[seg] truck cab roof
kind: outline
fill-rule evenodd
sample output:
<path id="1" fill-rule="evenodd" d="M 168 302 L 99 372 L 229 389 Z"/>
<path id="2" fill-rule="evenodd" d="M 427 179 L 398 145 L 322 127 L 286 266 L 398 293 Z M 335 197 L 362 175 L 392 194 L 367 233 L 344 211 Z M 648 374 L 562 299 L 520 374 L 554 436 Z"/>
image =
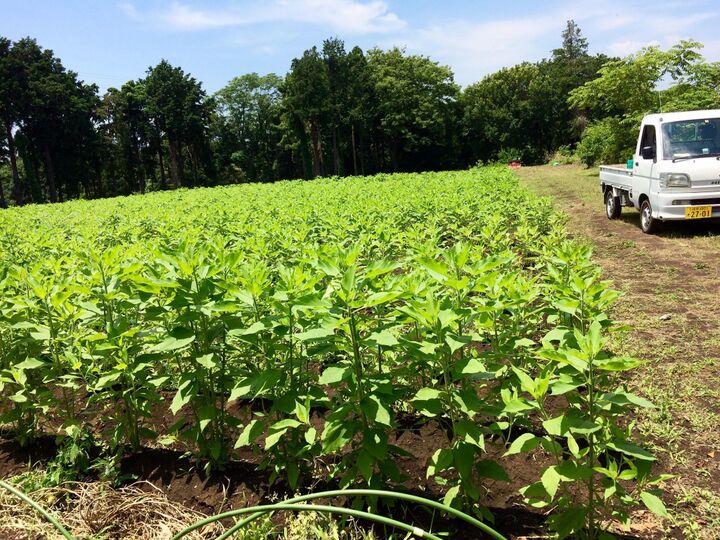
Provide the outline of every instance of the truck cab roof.
<path id="1" fill-rule="evenodd" d="M 654 124 L 703 118 L 720 118 L 720 109 L 712 109 L 708 110 L 687 111 L 679 112 L 673 112 L 653 114 L 648 115 L 643 118 L 643 124 Z"/>

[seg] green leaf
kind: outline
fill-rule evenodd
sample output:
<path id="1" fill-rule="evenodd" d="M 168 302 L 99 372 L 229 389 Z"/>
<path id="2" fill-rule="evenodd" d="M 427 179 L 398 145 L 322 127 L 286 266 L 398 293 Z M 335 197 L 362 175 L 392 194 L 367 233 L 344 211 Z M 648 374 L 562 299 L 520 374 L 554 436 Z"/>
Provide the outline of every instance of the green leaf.
<path id="1" fill-rule="evenodd" d="M 285 469 L 287 474 L 288 482 L 291 488 L 291 489 L 295 490 L 297 487 L 299 476 L 299 467 L 294 461 L 290 461 L 285 464 Z"/>
<path id="2" fill-rule="evenodd" d="M 568 411 L 565 415 L 561 415 L 543 422 L 543 426 L 548 434 L 556 436 L 564 436 L 569 432 L 573 433 L 588 434 L 598 431 L 601 427 L 588 419 L 581 416 L 581 413 L 573 409 Z"/>
<path id="3" fill-rule="evenodd" d="M 256 321 L 250 326 L 246 328 L 238 329 L 236 328 L 228 331 L 228 334 L 232 336 L 247 336 L 256 335 L 263 331 L 267 329 L 267 327 L 265 323 L 261 321 Z"/>
<path id="4" fill-rule="evenodd" d="M 430 459 L 427 471 L 427 479 L 445 470 L 451 466 L 453 461 L 453 454 L 451 450 L 447 449 L 438 449 Z"/>
<path id="5" fill-rule="evenodd" d="M 573 315 L 577 312 L 580 306 L 580 302 L 576 300 L 568 299 L 562 299 L 555 302 L 554 305 L 561 311 Z"/>
<path id="6" fill-rule="evenodd" d="M 527 400 L 520 398 L 513 398 L 504 403 L 503 412 L 505 412 L 513 414 L 533 409 L 534 408 Z"/>
<path id="7" fill-rule="evenodd" d="M 479 426 L 478 426 L 472 421 L 465 419 L 461 419 L 456 424 L 456 436 L 462 439 L 463 441 L 473 445 L 484 451 L 485 450 L 484 435 Z"/>
<path id="8" fill-rule="evenodd" d="M 277 422 L 271 425 L 269 429 L 270 432 L 274 431 L 292 429 L 296 428 L 302 425 L 301 422 L 294 419 L 288 419 L 284 419 Z"/>
<path id="9" fill-rule="evenodd" d="M 550 497 L 551 500 L 554 499 L 561 480 L 561 477 L 556 470 L 554 466 L 549 466 L 543 473 L 541 477 L 541 482 L 546 491 Z"/>
<path id="10" fill-rule="evenodd" d="M 264 425 L 259 419 L 252 419 L 245 427 L 241 433 L 235 444 L 235 448 L 238 448 L 252 444 L 257 438 L 263 434 L 264 430 Z"/>
<path id="11" fill-rule="evenodd" d="M 187 338 L 182 339 L 178 339 L 174 337 L 169 337 L 161 342 L 154 345 L 150 348 L 150 352 L 168 352 L 177 350 L 185 348 L 189 345 L 196 339 L 194 335 Z"/>
<path id="12" fill-rule="evenodd" d="M 607 444 L 607 447 L 620 452 L 624 454 L 632 456 L 642 460 L 653 461 L 656 459 L 651 453 L 633 444 L 623 441 L 615 441 Z"/>
<path id="13" fill-rule="evenodd" d="M 349 423 L 343 418 L 326 422 L 321 438 L 323 445 L 323 452 L 329 454 L 335 453 L 343 448 L 352 440 L 353 432 Z"/>
<path id="14" fill-rule="evenodd" d="M 274 430 L 270 430 L 265 440 L 265 450 L 269 450 L 278 444 L 280 440 L 285 434 L 289 428 Z"/>
<path id="15" fill-rule="evenodd" d="M 366 452 L 361 450 L 358 455 L 357 463 L 358 469 L 365 480 L 369 482 L 372 478 L 374 474 L 373 466 L 374 462 L 372 456 Z"/>
<path id="16" fill-rule="evenodd" d="M 444 413 L 445 408 L 441 398 L 441 391 L 431 388 L 421 388 L 410 401 L 411 405 L 422 414 L 426 416 L 433 417 Z"/>
<path id="17" fill-rule="evenodd" d="M 640 495 L 641 500 L 648 509 L 655 514 L 661 517 L 669 518 L 670 517 L 668 513 L 664 504 L 661 499 L 652 493 L 646 491 L 642 491 Z"/>
<path id="18" fill-rule="evenodd" d="M 199 357 L 196 359 L 197 363 L 209 370 L 215 369 L 218 365 L 214 358 L 215 354 L 211 353 Z"/>
<path id="19" fill-rule="evenodd" d="M 13 366 L 14 369 L 23 370 L 30 370 L 39 368 L 45 366 L 45 362 L 32 358 L 26 358 L 25 360 Z"/>
<path id="20" fill-rule="evenodd" d="M 470 336 L 461 336 L 453 334 L 449 334 L 445 336 L 445 341 L 448 345 L 450 347 L 451 353 L 454 353 L 461 348 L 470 343 L 471 343 L 472 339 Z"/>
<path id="21" fill-rule="evenodd" d="M 586 466 L 586 465 L 569 460 L 565 460 L 558 466 L 555 469 L 563 481 L 572 481 L 585 480 L 589 479 L 593 472 L 593 470 Z"/>
<path id="22" fill-rule="evenodd" d="M 520 382 L 521 388 L 524 391 L 532 395 L 534 394 L 535 390 L 535 384 L 532 378 L 526 373 L 522 370 L 514 366 L 511 366 L 512 371 L 514 372 Z"/>
<path id="23" fill-rule="evenodd" d="M 184 406 L 190 401 L 195 394 L 196 389 L 190 380 L 185 380 L 179 387 L 171 403 L 170 409 L 174 416 Z"/>
<path id="24" fill-rule="evenodd" d="M 255 398 L 266 393 L 274 388 L 281 377 L 281 372 L 277 370 L 268 370 L 254 376 L 241 380 L 230 393 L 228 400 L 230 402 L 240 398 Z"/>
<path id="25" fill-rule="evenodd" d="M 101 389 L 114 382 L 122 375 L 122 371 L 114 371 L 110 373 L 102 376 L 98 380 L 95 386 L 96 389 Z"/>
<path id="26" fill-rule="evenodd" d="M 334 328 L 318 327 L 320 328 L 315 328 L 302 332 L 294 334 L 295 338 L 301 341 L 316 341 L 328 338 L 334 336 Z"/>
<path id="27" fill-rule="evenodd" d="M 447 506 L 452 506 L 454 500 L 458 497 L 460 490 L 460 486 L 457 485 L 450 488 L 446 493 L 443 499 L 443 503 Z"/>
<path id="28" fill-rule="evenodd" d="M 360 404 L 363 411 L 367 417 L 382 425 L 391 426 L 391 417 L 389 411 L 376 395 L 368 395 Z"/>
<path id="29" fill-rule="evenodd" d="M 572 534 L 582 530 L 585 525 L 587 512 L 587 508 L 583 507 L 571 507 L 562 512 L 554 515 L 549 520 L 552 529 L 555 530 L 560 538 L 566 538 Z"/>
<path id="30" fill-rule="evenodd" d="M 368 340 L 375 343 L 376 345 L 388 347 L 393 347 L 399 344 L 399 342 L 395 336 L 391 333 L 386 330 L 385 331 L 373 333 L 368 338 Z"/>
<path id="31" fill-rule="evenodd" d="M 471 481 L 471 476 L 472 466 L 474 461 L 476 450 L 474 446 L 469 444 L 459 443 L 452 449 L 453 457 L 453 462 L 458 474 L 463 481 Z"/>
<path id="32" fill-rule="evenodd" d="M 542 439 L 531 433 L 522 434 L 512 442 L 509 448 L 503 456 L 507 456 L 529 451 L 535 448 L 540 444 Z"/>
<path id="33" fill-rule="evenodd" d="M 200 407 L 199 408 L 197 413 L 200 431 L 202 433 L 210 423 L 214 419 L 216 415 L 216 411 L 212 404 L 207 404 Z"/>
<path id="34" fill-rule="evenodd" d="M 419 261 L 419 264 L 426 269 L 431 276 L 436 280 L 442 282 L 448 279 L 450 272 L 447 266 L 438 261 L 432 260 L 434 259 L 424 258 Z"/>
<path id="35" fill-rule="evenodd" d="M 593 364 L 599 369 L 606 371 L 623 371 L 633 369 L 648 362 L 639 359 L 627 357 L 614 357 L 609 359 L 601 360 L 596 359 Z"/>
<path id="36" fill-rule="evenodd" d="M 633 394 L 625 392 L 618 392 L 614 393 L 603 394 L 599 400 L 623 406 L 628 405 L 634 405 L 645 408 L 654 408 L 655 406 L 648 400 Z"/>
<path id="37" fill-rule="evenodd" d="M 305 433 L 304 438 L 308 445 L 310 445 L 314 444 L 317 434 L 317 430 L 313 427 L 309 427 Z"/>
<path id="38" fill-rule="evenodd" d="M 352 370 L 350 366 L 344 365 L 337 366 L 331 366 L 325 369 L 317 382 L 322 385 L 331 385 L 336 384 L 351 376 Z"/>
<path id="39" fill-rule="evenodd" d="M 482 360 L 478 358 L 474 358 L 470 357 L 466 361 L 462 368 L 461 373 L 463 375 L 467 374 L 471 375 L 481 373 L 485 373 L 487 370 L 485 364 Z"/>
<path id="40" fill-rule="evenodd" d="M 480 477 L 506 482 L 510 482 L 511 480 L 505 469 L 500 464 L 493 460 L 481 460 L 476 463 L 475 467 Z"/>

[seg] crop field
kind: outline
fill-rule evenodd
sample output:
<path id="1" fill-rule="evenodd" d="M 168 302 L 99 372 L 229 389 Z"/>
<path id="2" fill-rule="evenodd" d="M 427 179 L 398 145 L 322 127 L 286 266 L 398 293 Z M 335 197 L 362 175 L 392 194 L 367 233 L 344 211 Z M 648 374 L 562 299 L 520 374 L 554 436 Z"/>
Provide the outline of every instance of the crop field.
<path id="1" fill-rule="evenodd" d="M 417 493 L 474 515 L 507 536 L 544 530 L 599 539 L 605 530 L 622 532 L 638 509 L 651 510 L 658 524 L 666 514 L 660 489 L 667 478 L 654 470 L 655 455 L 644 448 L 633 421 L 639 410 L 651 410 L 653 404 L 628 389 L 622 373 L 642 365 L 643 361 L 613 353 L 607 342 L 620 329 L 608 316 L 619 294 L 604 280 L 586 244 L 568 239 L 564 221 L 548 200 L 530 193 L 506 168 L 492 167 L 464 171 L 253 184 L 0 211 L 0 409 L 5 443 L 31 450 L 49 437 L 55 438 L 48 473 L 58 480 L 111 477 L 117 486 L 127 482 L 123 467 L 161 454 L 166 466 L 190 462 L 201 479 L 237 475 L 241 464 L 263 486 L 244 500 L 288 497 L 325 487 L 385 489 Z M 397 516 L 423 517 L 367 496 L 354 505 Z M 458 534 L 468 526 L 425 518 L 423 528 Z M 107 526 L 91 532 L 105 538 L 132 536 Z M 200 508 L 209 515 L 227 507 L 225 499 Z M 60 515 L 68 501 L 57 496 L 48 508 Z"/>

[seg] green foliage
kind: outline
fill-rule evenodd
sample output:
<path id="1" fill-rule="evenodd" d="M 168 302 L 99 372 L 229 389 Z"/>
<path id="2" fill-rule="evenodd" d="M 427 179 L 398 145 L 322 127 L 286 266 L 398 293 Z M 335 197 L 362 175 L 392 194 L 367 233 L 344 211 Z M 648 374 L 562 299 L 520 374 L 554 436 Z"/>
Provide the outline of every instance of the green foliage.
<path id="1" fill-rule="evenodd" d="M 619 114 L 626 118 L 632 118 L 639 122 L 643 115 L 653 112 L 658 112 L 662 106 L 662 96 L 658 89 L 658 85 L 664 77 L 668 76 L 675 81 L 683 82 L 696 70 L 695 65 L 703 63 L 701 54 L 697 51 L 703 46 L 699 42 L 685 40 L 665 51 L 656 46 L 647 47 L 635 54 L 622 59 L 609 61 L 599 71 L 599 77 L 572 91 L 569 98 L 570 104 L 577 107 L 601 107 L 607 114 L 614 115 Z"/>
<path id="2" fill-rule="evenodd" d="M 574 107 L 601 110 L 604 118 L 588 126 L 576 151 L 586 165 L 591 165 L 598 162 L 610 163 L 622 161 L 632 154 L 637 129 L 643 116 L 650 113 L 688 110 L 711 109 L 720 107 L 720 65 L 716 63 L 706 63 L 699 51 L 703 46 L 698 42 L 684 40 L 665 51 L 655 46 L 646 48 L 623 59 L 608 61 L 599 71 L 599 77 L 571 91 L 568 102 Z M 673 82 L 666 90 L 659 88 L 668 78 Z"/>
<path id="3" fill-rule="evenodd" d="M 397 461 L 408 453 L 395 443 L 409 419 L 416 428 L 430 422 L 448 433 L 427 464 L 427 475 L 447 503 L 488 516 L 482 504 L 483 481 L 509 479 L 502 461 L 489 458 L 487 446 L 507 444 L 507 453 L 544 452 L 557 461 L 523 492 L 529 503 L 557 509 L 550 521 L 561 535 L 586 525 L 591 532 L 605 517 L 626 519 L 626 506 L 639 501 L 658 512 L 648 453 L 637 446 L 623 419 L 647 402 L 624 391 L 616 374 L 638 362 L 610 355 L 601 344 L 611 324 L 605 313 L 616 296 L 590 261 L 590 252 L 565 239 L 561 221 L 547 201 L 530 196 L 504 166 L 449 173 L 411 174 L 239 186 L 92 202 L 78 201 L 52 208 L 29 207 L 0 213 L 0 415 L 23 443 L 47 431 L 63 441 L 65 469 L 82 468 L 86 434 L 107 445 L 104 469 L 114 457 L 151 442 L 188 450 L 205 468 L 223 468 L 237 447 L 249 447 L 272 481 L 300 490 L 322 473 L 344 487 L 399 485 L 404 481 Z M 568 520 L 579 500 L 567 495 L 584 488 L 591 503 Z M 157 420 L 165 410 L 173 417 L 170 427 Z"/>
<path id="4" fill-rule="evenodd" d="M 585 131 L 581 140 L 576 149 L 576 156 L 587 166 L 592 166 L 598 163 L 605 164 L 622 163 L 634 154 L 637 134 L 634 122 L 623 121 L 614 117 L 609 117 L 589 125 Z"/>
<path id="5" fill-rule="evenodd" d="M 525 62 L 491 75 L 461 91 L 450 67 L 400 49 L 346 50 L 342 39 L 330 38 L 294 59 L 286 76 L 250 74 L 235 77 L 211 98 L 191 75 L 163 59 L 143 76 L 98 96 L 96 87 L 82 84 L 51 52 L 30 39 L 0 41 L 0 165 L 8 164 L 10 176 L 0 183 L 0 205 L 101 197 L 196 186 L 384 172 L 461 169 L 481 161 L 490 162 L 505 158 L 505 150 L 515 149 L 525 164 L 542 163 L 559 145 L 575 146 L 585 125 L 608 114 L 601 105 L 577 107 L 567 104 L 566 94 L 594 78 L 607 57 L 587 54 L 588 44 L 574 21 L 568 21 L 562 44 L 549 59 L 534 63 Z M 711 89 L 718 75 L 711 70 L 696 70 L 686 76 L 687 85 Z M 712 103 L 713 92 L 704 89 L 693 102 Z M 684 106 L 693 92 L 684 92 L 674 106 Z"/>

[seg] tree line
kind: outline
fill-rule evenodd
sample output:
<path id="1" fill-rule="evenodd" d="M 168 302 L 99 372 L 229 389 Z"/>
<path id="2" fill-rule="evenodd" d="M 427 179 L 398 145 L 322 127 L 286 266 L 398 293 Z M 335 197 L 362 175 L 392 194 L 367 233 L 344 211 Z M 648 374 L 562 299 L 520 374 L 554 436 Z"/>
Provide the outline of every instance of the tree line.
<path id="1" fill-rule="evenodd" d="M 292 178 L 465 168 L 480 161 L 520 159 L 527 163 L 540 163 L 558 149 L 572 150 L 586 133 L 597 134 L 637 113 L 630 105 L 603 93 L 625 94 L 607 81 L 633 81 L 633 74 L 616 73 L 622 66 L 653 65 L 658 80 L 669 73 L 687 88 L 696 89 L 698 80 L 720 81 L 713 70 L 688 72 L 688 66 L 715 66 L 701 62 L 695 42 L 684 42 L 674 54 L 648 48 L 643 54 L 671 54 L 663 68 L 641 56 L 624 60 L 589 54 L 587 41 L 574 21 L 568 21 L 559 47 L 547 59 L 503 69 L 462 90 L 454 81 L 453 71 L 425 56 L 407 54 L 403 49 L 346 49 L 342 40 L 332 37 L 293 60 L 286 76 L 249 74 L 236 77 L 214 95 L 209 95 L 192 75 L 164 60 L 147 70 L 143 77 L 100 94 L 96 85 L 84 83 L 53 54 L 29 37 L 14 42 L 0 38 L 0 206 L 122 195 L 164 189 Z M 654 97 L 654 85 L 646 90 Z"/>

